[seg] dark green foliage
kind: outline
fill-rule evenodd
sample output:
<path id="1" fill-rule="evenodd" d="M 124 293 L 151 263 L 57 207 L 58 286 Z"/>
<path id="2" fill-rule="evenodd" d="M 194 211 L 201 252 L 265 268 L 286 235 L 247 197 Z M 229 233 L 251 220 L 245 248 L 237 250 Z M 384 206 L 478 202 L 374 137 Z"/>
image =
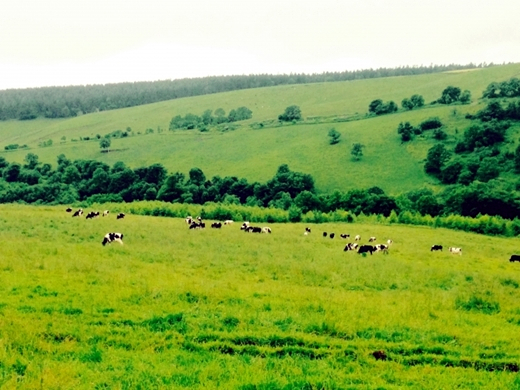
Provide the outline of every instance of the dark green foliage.
<path id="1" fill-rule="evenodd" d="M 464 148 L 458 146 L 456 150 L 472 151 L 476 148 L 492 146 L 505 140 L 506 131 L 511 125 L 507 122 L 500 122 L 496 120 L 492 120 L 492 121 L 474 125 L 465 130 L 464 135 Z"/>
<path id="2" fill-rule="evenodd" d="M 415 133 L 415 129 L 409 122 L 405 122 L 405 123 L 401 122 L 398 126 L 397 131 L 399 135 L 400 133 L 402 142 L 407 142 L 412 140 Z"/>
<path id="3" fill-rule="evenodd" d="M 424 99 L 421 95 L 415 94 L 409 99 L 407 98 L 403 99 L 401 104 L 404 109 L 410 110 L 424 106 Z"/>
<path id="4" fill-rule="evenodd" d="M 438 144 L 430 148 L 427 155 L 427 159 L 424 168 L 427 173 L 431 174 L 436 175 L 440 174 L 442 169 L 444 165 L 451 157 L 451 153 L 447 150 L 443 144 Z"/>
<path id="5" fill-rule="evenodd" d="M 329 144 L 332 145 L 336 144 L 340 142 L 341 133 L 338 132 L 335 128 L 331 128 L 328 133 L 329 139 Z"/>
<path id="6" fill-rule="evenodd" d="M 498 177 L 500 173 L 500 168 L 499 163 L 497 158 L 493 157 L 486 157 L 481 161 L 480 166 L 477 171 L 477 179 L 482 182 L 487 182 L 492 179 L 494 179 Z"/>
<path id="7" fill-rule="evenodd" d="M 425 120 L 419 124 L 419 128 L 423 131 L 431 130 L 439 128 L 443 126 L 443 125 L 439 118 L 437 117 L 433 117 Z"/>
<path id="8" fill-rule="evenodd" d="M 517 78 L 511 78 L 510 80 L 501 82 L 494 82 L 489 85 L 483 93 L 483 98 L 501 98 L 520 97 L 520 80 Z"/>
<path id="9" fill-rule="evenodd" d="M 100 148 L 105 150 L 111 147 L 111 142 L 110 138 L 105 138 L 107 137 L 103 138 L 102 138 L 99 143 Z"/>
<path id="10" fill-rule="evenodd" d="M 475 118 L 480 120 L 484 122 L 495 120 L 499 121 L 508 120 L 513 120 L 517 121 L 520 120 L 520 101 L 510 101 L 505 109 L 499 101 L 491 101 L 486 107 L 475 114 Z"/>
<path id="11" fill-rule="evenodd" d="M 440 180 L 445 184 L 453 184 L 457 183 L 460 174 L 464 168 L 464 164 L 458 160 L 454 160 L 456 161 L 451 161 L 446 164 L 442 170 Z"/>
<path id="12" fill-rule="evenodd" d="M 372 101 L 369 105 L 368 112 L 377 115 L 381 115 L 395 112 L 398 108 L 394 101 L 384 102 L 380 99 L 377 99 Z"/>
<path id="13" fill-rule="evenodd" d="M 363 151 L 364 145 L 363 145 L 359 143 L 355 143 L 352 145 L 351 154 L 353 158 L 353 159 L 357 161 L 360 160 L 363 155 Z"/>
<path id="14" fill-rule="evenodd" d="M 163 317 L 155 316 L 149 320 L 143 321 L 142 325 L 147 326 L 151 331 L 156 332 L 163 332 L 173 330 L 179 333 L 184 334 L 187 330 L 187 325 L 183 313 L 178 313 L 176 314 L 169 314 Z"/>
<path id="15" fill-rule="evenodd" d="M 246 107 L 243 106 L 236 109 L 231 110 L 227 117 L 225 111 L 221 108 L 219 108 L 214 111 L 214 117 L 212 110 L 206 110 L 200 117 L 196 115 L 189 113 L 184 116 L 178 115 L 172 118 L 170 122 L 169 129 L 171 131 L 179 129 L 191 130 L 197 128 L 202 132 L 208 131 L 209 130 L 208 126 L 245 120 L 252 118 L 252 111 Z"/>
<path id="16" fill-rule="evenodd" d="M 283 114 L 278 115 L 278 120 L 281 121 L 287 122 L 298 121 L 302 119 L 302 116 L 300 107 L 295 105 L 293 105 L 286 108 Z"/>
<path id="17" fill-rule="evenodd" d="M 19 148 L 19 144 L 10 144 L 6 146 L 3 148 L 6 150 L 15 150 Z"/>
<path id="18" fill-rule="evenodd" d="M 441 96 L 437 101 L 437 103 L 444 104 L 451 104 L 459 101 L 460 100 L 461 92 L 460 88 L 451 86 L 448 86 L 448 87 L 444 89 Z"/>

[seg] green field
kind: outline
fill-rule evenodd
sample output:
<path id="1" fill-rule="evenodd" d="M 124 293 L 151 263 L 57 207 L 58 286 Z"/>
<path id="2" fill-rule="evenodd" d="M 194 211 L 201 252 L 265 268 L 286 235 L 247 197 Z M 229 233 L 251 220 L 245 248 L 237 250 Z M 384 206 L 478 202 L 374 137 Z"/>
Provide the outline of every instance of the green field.
<path id="1" fill-rule="evenodd" d="M 218 388 L 241 389 L 453 389 L 519 389 L 520 349 L 516 342 L 520 324 L 520 264 L 508 262 L 510 254 L 518 253 L 519 239 L 507 239 L 432 228 L 359 224 L 333 224 L 311 225 L 313 232 L 304 237 L 304 224 L 271 224 L 272 235 L 241 233 L 238 223 L 221 229 L 189 230 L 182 219 L 127 215 L 126 219 L 116 221 L 114 213 L 107 217 L 90 220 L 73 218 L 60 207 L 1 205 L 0 210 L 0 292 L 0 388 L 89 389 Z M 356 235 L 394 241 L 389 254 L 360 255 L 343 251 L 345 240 L 322 238 L 322 231 Z M 123 232 L 125 244 L 100 245 L 105 232 Z M 463 256 L 430 251 L 431 244 L 463 247 Z M 388 359 L 376 360 L 371 353 L 382 350 Z"/>
<path id="2" fill-rule="evenodd" d="M 121 160 L 133 168 L 161 163 L 171 172 L 179 171 L 185 173 L 195 166 L 201 168 L 209 178 L 215 175 L 244 177 L 251 181 L 265 181 L 273 176 L 278 166 L 286 162 L 291 169 L 311 174 L 315 178 L 318 191 L 327 193 L 337 189 L 343 191 L 354 188 L 365 188 L 376 185 L 393 194 L 426 186 L 436 189 L 437 182 L 423 172 L 423 160 L 434 141 L 428 138 L 418 139 L 407 145 L 402 145 L 396 131 L 399 121 L 409 121 L 416 125 L 428 117 L 437 116 L 446 124 L 450 143 L 455 143 L 471 121 L 463 118 L 467 112 L 474 113 L 484 105 L 477 100 L 490 82 L 506 80 L 520 74 L 520 63 L 474 70 L 425 75 L 253 89 L 174 100 L 131 108 L 90 114 L 71 119 L 0 122 L 0 147 L 15 143 L 28 145 L 29 149 L 1 153 L 7 160 L 21 162 L 29 151 L 38 155 L 41 161 L 56 165 L 56 156 L 63 152 L 70 159 L 96 159 L 111 164 Z M 373 99 L 393 100 L 400 105 L 401 100 L 414 94 L 422 94 L 427 103 L 437 99 L 448 85 L 470 90 L 473 97 L 473 104 L 466 106 L 430 106 L 419 110 L 348 122 L 333 123 L 334 118 L 363 117 Z M 253 119 L 241 123 L 241 127 L 234 131 L 201 133 L 197 131 L 167 131 L 172 116 L 192 113 L 200 115 L 204 110 L 222 108 L 227 111 L 245 105 L 253 111 Z M 254 130 L 248 125 L 274 119 L 288 106 L 294 104 L 299 105 L 308 123 L 314 118 L 323 123 L 295 125 Z M 92 137 L 131 127 L 135 136 L 113 140 L 110 153 L 100 153 L 98 141 L 79 141 L 79 137 Z M 350 150 L 353 142 L 365 144 L 364 157 L 360 162 L 351 161 Z M 341 143 L 329 146 L 327 133 L 332 126 L 342 134 Z M 38 147 L 39 142 L 53 139 L 53 147 Z M 520 129 L 516 127 L 511 130 L 511 139 L 516 140 Z M 154 129 L 155 133 L 145 135 L 146 128 Z M 516 141 L 507 147 L 516 148 Z M 67 140 L 61 143 L 63 135 Z"/>

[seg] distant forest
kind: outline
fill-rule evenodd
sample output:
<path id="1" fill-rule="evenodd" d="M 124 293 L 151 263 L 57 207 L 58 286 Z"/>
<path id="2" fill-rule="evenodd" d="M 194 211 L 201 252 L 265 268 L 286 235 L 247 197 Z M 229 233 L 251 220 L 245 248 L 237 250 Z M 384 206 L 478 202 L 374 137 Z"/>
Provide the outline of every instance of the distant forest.
<path id="1" fill-rule="evenodd" d="M 471 64 L 463 65 L 451 64 L 449 65 L 438 65 L 372 69 L 338 72 L 327 72 L 319 74 L 294 74 L 272 75 L 268 74 L 250 75 L 218 76 L 147 82 L 134 82 L 100 85 L 31 88 L 27 89 L 12 89 L 0 91 L 0 120 L 18 119 L 29 120 L 40 117 L 51 118 L 66 118 L 96 112 L 135 106 L 179 98 L 245 89 L 283 85 L 343 81 L 384 77 L 415 75 L 493 66 L 493 64 Z"/>

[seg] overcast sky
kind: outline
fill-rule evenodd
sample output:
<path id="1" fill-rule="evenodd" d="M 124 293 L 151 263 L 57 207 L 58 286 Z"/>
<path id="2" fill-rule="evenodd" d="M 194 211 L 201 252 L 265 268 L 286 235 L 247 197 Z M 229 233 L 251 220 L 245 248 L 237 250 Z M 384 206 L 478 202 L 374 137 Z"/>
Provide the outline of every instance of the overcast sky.
<path id="1" fill-rule="evenodd" d="M 147 81 L 217 75 L 264 73 L 312 73 L 410 65 L 520 62 L 520 0 L 342 0 L 88 0 L 2 0 L 0 16 L 0 89 L 61 85 L 98 84 L 132 81 Z"/>

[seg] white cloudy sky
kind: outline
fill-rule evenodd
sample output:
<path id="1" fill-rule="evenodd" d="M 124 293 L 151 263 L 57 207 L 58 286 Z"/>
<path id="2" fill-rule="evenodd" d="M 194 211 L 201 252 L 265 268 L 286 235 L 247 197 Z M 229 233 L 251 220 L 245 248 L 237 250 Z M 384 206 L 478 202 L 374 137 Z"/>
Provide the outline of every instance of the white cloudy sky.
<path id="1" fill-rule="evenodd" d="M 233 74 L 341 71 L 365 68 L 457 63 L 520 62 L 520 0 L 217 0 L 2 0 L 0 10 L 0 89 L 60 85 L 92 84 Z"/>

